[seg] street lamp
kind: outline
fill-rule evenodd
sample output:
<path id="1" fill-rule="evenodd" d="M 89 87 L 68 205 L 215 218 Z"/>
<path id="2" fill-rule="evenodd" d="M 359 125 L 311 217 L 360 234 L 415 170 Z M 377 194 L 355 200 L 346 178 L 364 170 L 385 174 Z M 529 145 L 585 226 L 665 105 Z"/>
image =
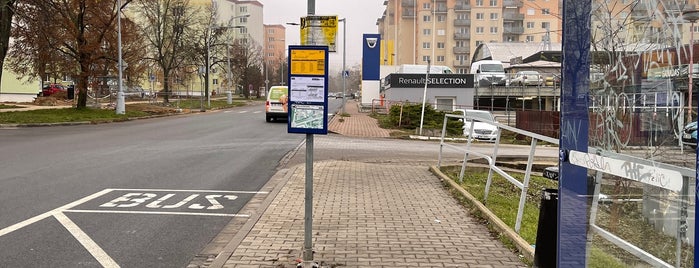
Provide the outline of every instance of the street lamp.
<path id="1" fill-rule="evenodd" d="M 123 72 L 122 46 L 121 21 L 122 9 L 121 0 L 117 0 L 118 10 L 117 22 L 118 40 L 118 84 L 117 102 L 116 109 L 116 114 L 125 114 L 125 99 L 123 89 L 123 81 L 122 83 Z"/>
<path id="2" fill-rule="evenodd" d="M 693 61 L 694 33 L 693 35 L 694 29 L 693 29 L 695 21 L 699 20 L 699 10 L 690 10 L 688 11 L 683 11 L 682 14 L 683 19 L 691 22 L 690 31 L 690 49 L 689 47 L 690 53 L 689 69 L 688 73 L 689 75 L 688 82 L 688 122 L 692 122 L 692 102 L 693 80 Z"/>
<path id="3" fill-rule="evenodd" d="M 343 18 L 338 20 L 343 22 L 343 49 L 342 78 L 343 82 L 342 101 L 343 99 L 342 106 L 342 114 L 345 114 L 346 94 L 346 76 L 347 78 L 346 69 L 346 18 Z"/>

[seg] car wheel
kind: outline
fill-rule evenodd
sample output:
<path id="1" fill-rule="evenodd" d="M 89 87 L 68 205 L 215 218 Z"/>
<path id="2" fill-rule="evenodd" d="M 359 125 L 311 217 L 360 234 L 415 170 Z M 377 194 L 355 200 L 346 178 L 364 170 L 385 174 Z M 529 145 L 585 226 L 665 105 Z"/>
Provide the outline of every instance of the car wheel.
<path id="1" fill-rule="evenodd" d="M 271 120 L 272 122 L 271 117 L 267 116 L 266 118 L 266 122 L 271 122 Z"/>

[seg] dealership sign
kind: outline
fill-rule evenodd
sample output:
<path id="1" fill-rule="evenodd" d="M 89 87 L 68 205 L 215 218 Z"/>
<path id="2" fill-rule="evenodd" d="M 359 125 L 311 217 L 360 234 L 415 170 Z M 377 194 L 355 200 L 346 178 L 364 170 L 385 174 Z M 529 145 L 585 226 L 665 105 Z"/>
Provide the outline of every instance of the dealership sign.
<path id="1" fill-rule="evenodd" d="M 394 73 L 386 77 L 385 82 L 385 87 L 389 88 L 409 88 L 424 87 L 426 81 L 429 88 L 474 88 L 474 76 L 471 74 L 430 74 L 427 78 L 425 74 L 406 74 Z"/>

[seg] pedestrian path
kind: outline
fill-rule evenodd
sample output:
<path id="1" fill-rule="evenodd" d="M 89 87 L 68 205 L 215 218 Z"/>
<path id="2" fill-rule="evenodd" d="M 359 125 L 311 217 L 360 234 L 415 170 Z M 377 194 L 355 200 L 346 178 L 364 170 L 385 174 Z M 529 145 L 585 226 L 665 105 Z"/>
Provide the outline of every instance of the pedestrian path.
<path id="1" fill-rule="evenodd" d="M 332 118 L 328 126 L 328 130 L 331 132 L 346 136 L 359 137 L 390 137 L 390 131 L 379 127 L 377 120 L 371 117 L 366 113 L 360 113 L 359 110 L 358 103 L 353 100 L 346 101 L 345 112 L 350 116 L 344 116 L 337 114 Z"/>
<path id="2" fill-rule="evenodd" d="M 517 256 L 490 235 L 486 227 L 475 220 L 447 192 L 438 180 L 424 166 L 349 162 L 343 161 L 325 161 L 314 164 L 314 206 L 313 235 L 314 261 L 325 267 L 526 267 Z M 302 253 L 304 238 L 304 169 L 302 165 L 292 169 L 292 176 L 248 235 L 233 252 L 223 267 L 293 267 Z"/>

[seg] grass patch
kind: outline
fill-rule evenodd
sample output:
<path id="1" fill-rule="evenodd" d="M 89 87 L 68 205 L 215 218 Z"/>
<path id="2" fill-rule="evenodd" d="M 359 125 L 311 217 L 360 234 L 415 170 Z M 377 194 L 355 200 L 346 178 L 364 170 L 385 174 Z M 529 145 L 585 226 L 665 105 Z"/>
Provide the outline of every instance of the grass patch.
<path id="1" fill-rule="evenodd" d="M 598 205 L 597 225 L 609 230 L 633 244 L 671 264 L 675 264 L 675 247 L 676 239 L 657 230 L 641 215 L 642 204 L 638 202 L 617 202 L 618 206 L 614 204 L 602 204 Z M 507 225 L 514 230 L 520 194 L 521 190 L 499 175 L 494 173 L 487 202 L 483 201 L 485 186 L 489 169 L 476 167 L 468 167 L 460 186 L 471 194 L 482 203 Z M 593 235 L 588 258 L 588 267 L 645 267 L 645 263 L 629 253 L 619 248 L 597 235 Z M 542 188 L 558 188 L 558 182 L 541 177 L 532 175 L 527 193 L 524 213 L 519 234 L 524 240 L 531 244 L 535 244 L 538 225 L 539 209 Z M 628 198 L 635 199 L 644 198 L 642 187 L 629 187 L 621 189 L 613 184 L 602 184 L 601 192 L 614 195 L 619 198 Z M 682 250 L 682 262 L 681 267 L 693 267 L 693 247 L 683 243 Z M 441 168 L 442 172 L 457 182 L 461 166 L 446 166 Z M 451 190 L 452 194 L 471 210 L 473 215 L 487 223 L 477 210 L 455 191 Z M 524 174 L 509 172 L 516 180 L 523 181 Z M 510 245 L 509 241 L 498 235 L 505 245 Z M 616 209 L 618 213 L 612 213 Z"/>
<path id="2" fill-rule="evenodd" d="M 78 122 L 92 122 L 94 123 L 126 120 L 131 117 L 139 117 L 146 116 L 149 114 L 141 111 L 128 111 L 123 115 L 117 115 L 114 110 L 98 109 L 94 109 L 88 108 L 84 109 L 68 108 L 60 109 L 44 109 L 25 111 L 16 111 L 0 113 L 0 124 L 26 124 L 49 123 Z"/>
<path id="3" fill-rule="evenodd" d="M 0 109 L 7 109 L 22 108 L 22 106 L 10 105 L 4 104 L 0 104 Z"/>
<path id="4" fill-rule="evenodd" d="M 245 101 L 233 101 L 229 105 L 226 99 L 220 100 L 222 99 L 212 99 L 209 106 L 209 102 L 205 100 L 203 101 L 196 99 L 181 99 L 179 100 L 175 99 L 171 99 L 169 105 L 169 106 L 174 107 L 185 109 L 201 109 L 202 105 L 206 109 L 221 109 L 237 107 L 246 105 Z"/>

